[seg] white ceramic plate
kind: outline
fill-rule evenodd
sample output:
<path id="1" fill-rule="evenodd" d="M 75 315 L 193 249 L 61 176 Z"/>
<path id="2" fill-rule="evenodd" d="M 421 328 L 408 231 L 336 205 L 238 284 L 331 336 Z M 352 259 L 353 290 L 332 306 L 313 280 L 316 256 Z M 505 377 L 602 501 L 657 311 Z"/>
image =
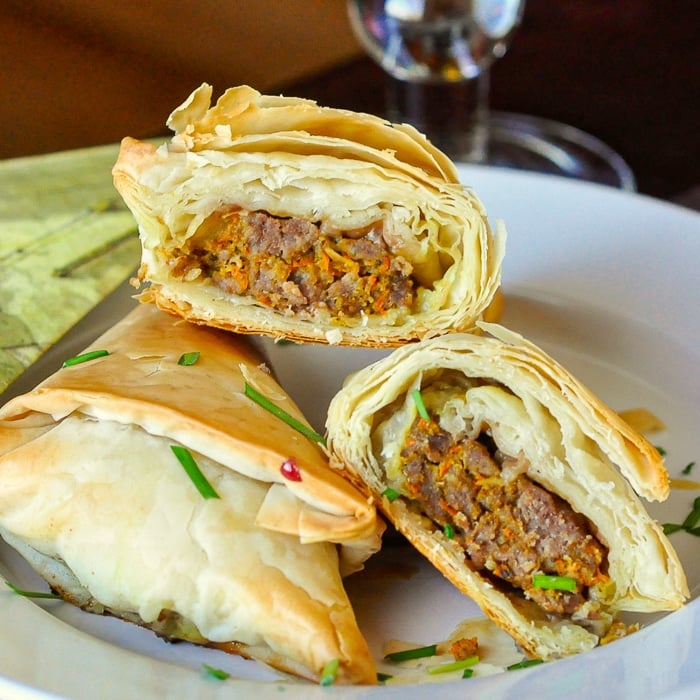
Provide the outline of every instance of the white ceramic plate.
<path id="1" fill-rule="evenodd" d="M 552 177 L 469 166 L 461 169 L 464 181 L 474 187 L 487 206 L 491 219 L 504 218 L 509 234 L 503 281 L 507 304 L 503 323 L 531 338 L 568 367 L 616 410 L 641 406 L 652 410 L 669 428 L 652 439 L 667 450 L 667 464 L 673 478 L 692 460 L 699 463 L 691 477 L 700 480 L 700 431 L 696 430 L 700 397 L 700 273 L 700 215 L 662 202 L 600 186 Z M 58 601 L 36 602 L 0 590 L 0 696 L 5 700 L 46 697 L 159 699 L 172 697 L 339 698 L 424 698 L 427 687 L 326 688 L 280 680 L 257 664 L 185 644 L 170 645 L 129 624 L 86 614 Z M 700 539 L 680 532 L 671 536 L 686 568 L 693 599 L 685 608 L 670 615 L 641 619 L 644 627 L 636 634 L 583 655 L 527 669 L 431 686 L 429 692 L 445 698 L 544 700 L 551 698 L 700 698 L 700 665 L 695 661 L 700 644 Z M 387 546 L 369 562 L 368 570 L 349 580 L 348 587 L 362 628 L 377 656 L 390 637 L 425 644 L 446 639 L 461 621 L 479 614 L 477 609 L 409 548 Z M 374 359 L 372 351 L 264 345 L 281 380 L 317 428 L 322 429 L 326 404 L 347 372 Z M 57 367 L 57 359 L 77 351 L 123 315 L 132 304 L 125 285 L 11 388 L 12 394 L 29 388 Z M 666 503 L 649 508 L 661 522 L 682 520 L 700 491 L 674 490 Z M 41 585 L 23 562 L 4 545 L 0 549 L 0 573 L 17 585 L 36 588 Z M 238 679 L 216 681 L 202 672 L 202 662 L 229 672 Z"/>

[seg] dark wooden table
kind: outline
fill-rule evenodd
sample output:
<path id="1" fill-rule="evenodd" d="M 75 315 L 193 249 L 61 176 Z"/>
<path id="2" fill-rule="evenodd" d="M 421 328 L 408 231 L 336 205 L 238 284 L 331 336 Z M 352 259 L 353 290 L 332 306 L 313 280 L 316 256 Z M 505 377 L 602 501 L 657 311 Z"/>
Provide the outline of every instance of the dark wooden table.
<path id="1" fill-rule="evenodd" d="M 639 192 L 671 199 L 700 183 L 700 83 L 698 78 L 700 62 L 700 4 L 695 0 L 681 0 L 672 3 L 646 0 L 528 0 L 522 25 L 506 55 L 492 67 L 491 105 L 494 109 L 538 115 L 570 124 L 601 138 L 623 156 L 636 175 Z M 286 94 L 312 98 L 325 105 L 382 113 L 386 104 L 386 77 L 369 58 L 361 58 L 301 82 L 278 86 Z"/>

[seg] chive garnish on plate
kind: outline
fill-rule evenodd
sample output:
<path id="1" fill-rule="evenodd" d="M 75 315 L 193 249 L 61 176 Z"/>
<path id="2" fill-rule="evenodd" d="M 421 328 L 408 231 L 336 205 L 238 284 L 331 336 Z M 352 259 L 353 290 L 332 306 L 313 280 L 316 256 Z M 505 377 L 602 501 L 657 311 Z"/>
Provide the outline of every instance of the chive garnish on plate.
<path id="1" fill-rule="evenodd" d="M 325 686 L 332 685 L 336 680 L 339 667 L 339 660 L 335 658 L 327 662 L 323 668 L 320 677 L 320 685 Z"/>
<path id="2" fill-rule="evenodd" d="M 700 497 L 697 497 L 694 501 L 692 510 L 690 512 L 686 517 L 681 526 L 686 530 L 692 529 L 697 526 L 700 521 Z"/>
<path id="3" fill-rule="evenodd" d="M 463 670 L 475 665 L 479 662 L 479 657 L 475 655 L 470 657 L 452 662 L 441 664 L 428 668 L 428 673 L 432 675 L 452 672 L 454 671 Z"/>
<path id="4" fill-rule="evenodd" d="M 225 680 L 231 677 L 229 673 L 220 669 L 211 666 L 205 663 L 202 663 L 202 666 L 206 674 L 218 680 Z"/>
<path id="5" fill-rule="evenodd" d="M 692 461 L 684 467 L 680 472 L 684 475 L 690 475 L 690 474 L 696 463 L 695 461 Z"/>
<path id="6" fill-rule="evenodd" d="M 557 590 L 566 591 L 574 591 L 577 585 L 576 580 L 570 577 L 553 575 L 539 574 L 534 574 L 532 580 L 532 585 L 536 588 Z"/>
<path id="7" fill-rule="evenodd" d="M 198 361 L 200 356 L 200 352 L 195 351 L 183 353 L 178 360 L 178 365 L 185 366 L 189 366 L 193 365 Z"/>
<path id="8" fill-rule="evenodd" d="M 31 591 L 21 589 L 8 581 L 5 581 L 6 585 L 15 593 L 21 596 L 29 598 L 50 599 L 58 599 L 62 598 L 58 594 L 49 592 Z"/>
<path id="9" fill-rule="evenodd" d="M 325 446 L 326 442 L 324 437 L 292 416 L 272 402 L 246 382 L 245 385 L 245 395 L 266 410 L 279 418 L 288 425 L 302 434 L 306 437 Z"/>
<path id="10" fill-rule="evenodd" d="M 384 659 L 390 661 L 398 662 L 428 657 L 437 655 L 437 644 L 426 646 L 408 649 L 390 653 L 385 655 Z"/>
<path id="11" fill-rule="evenodd" d="M 421 417 L 422 418 L 427 421 L 430 421 L 430 416 L 427 410 L 421 393 L 419 389 L 415 389 L 411 391 L 411 395 L 416 406 L 418 412 Z"/>
<path id="12" fill-rule="evenodd" d="M 526 659 L 522 661 L 512 664 L 506 667 L 506 671 L 512 671 L 530 667 L 544 663 L 542 659 L 532 659 Z"/>
<path id="13" fill-rule="evenodd" d="M 700 536 L 700 527 L 698 527 L 698 523 L 700 523 L 700 497 L 697 497 L 693 503 L 693 507 L 682 523 L 664 523 L 662 526 L 664 534 L 668 535 L 679 531 L 683 531 L 695 536 Z"/>
<path id="14" fill-rule="evenodd" d="M 171 445 L 171 449 L 189 477 L 202 496 L 206 499 L 218 499 L 220 496 L 211 485 L 199 468 L 191 453 L 186 448 L 176 445 Z"/>
<path id="15" fill-rule="evenodd" d="M 69 367 L 99 358 L 110 354 L 108 350 L 102 349 L 83 353 L 66 359 L 63 363 L 61 367 Z"/>

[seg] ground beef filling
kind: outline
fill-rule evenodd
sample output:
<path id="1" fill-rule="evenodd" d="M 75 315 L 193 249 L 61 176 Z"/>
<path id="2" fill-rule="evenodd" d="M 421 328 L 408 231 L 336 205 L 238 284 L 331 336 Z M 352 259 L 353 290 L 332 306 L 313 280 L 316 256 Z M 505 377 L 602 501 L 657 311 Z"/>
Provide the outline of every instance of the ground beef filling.
<path id="1" fill-rule="evenodd" d="M 204 223 L 188 248 L 176 249 L 170 270 L 178 278 L 193 279 L 202 275 L 227 293 L 252 296 L 261 304 L 278 310 L 315 312 L 327 309 L 332 315 L 353 317 L 362 314 L 382 314 L 392 309 L 411 309 L 415 289 L 411 264 L 402 257 L 393 255 L 382 236 L 382 222 L 363 230 L 326 233 L 321 225 L 296 218 L 279 218 L 263 212 L 231 211 L 216 212 Z"/>
<path id="2" fill-rule="evenodd" d="M 573 614 L 586 600 L 588 587 L 607 579 L 605 572 L 607 549 L 593 535 L 587 519 L 574 511 L 564 500 L 542 488 L 523 474 L 523 463 L 499 453 L 488 436 L 484 434 L 477 440 L 468 439 L 457 441 L 435 422 L 416 418 L 401 454 L 407 489 L 412 499 L 420 505 L 422 511 L 441 527 L 452 525 L 455 538 L 462 545 L 474 568 L 523 591 L 526 596 L 550 614 Z M 577 589 L 573 592 L 532 588 L 533 573 L 552 574 L 574 578 L 577 582 Z"/>

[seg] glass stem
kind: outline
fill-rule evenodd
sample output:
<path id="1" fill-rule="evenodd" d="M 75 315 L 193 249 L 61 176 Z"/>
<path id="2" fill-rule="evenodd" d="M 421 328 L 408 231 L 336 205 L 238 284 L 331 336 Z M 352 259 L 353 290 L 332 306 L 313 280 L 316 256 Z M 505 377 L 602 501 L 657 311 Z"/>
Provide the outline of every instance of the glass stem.
<path id="1" fill-rule="evenodd" d="M 476 78 L 443 84 L 418 83 L 402 81 L 388 76 L 386 117 L 393 122 L 407 122 L 423 133 L 438 147 L 454 160 L 462 162 L 483 163 L 487 158 L 487 127 L 489 92 L 489 74 L 485 71 Z"/>
<path id="2" fill-rule="evenodd" d="M 473 118 L 472 157 L 466 162 L 479 163 L 487 163 L 489 159 L 489 119 L 490 97 L 490 68 L 485 68 L 481 72 L 474 80 L 476 83 L 476 105 Z"/>

